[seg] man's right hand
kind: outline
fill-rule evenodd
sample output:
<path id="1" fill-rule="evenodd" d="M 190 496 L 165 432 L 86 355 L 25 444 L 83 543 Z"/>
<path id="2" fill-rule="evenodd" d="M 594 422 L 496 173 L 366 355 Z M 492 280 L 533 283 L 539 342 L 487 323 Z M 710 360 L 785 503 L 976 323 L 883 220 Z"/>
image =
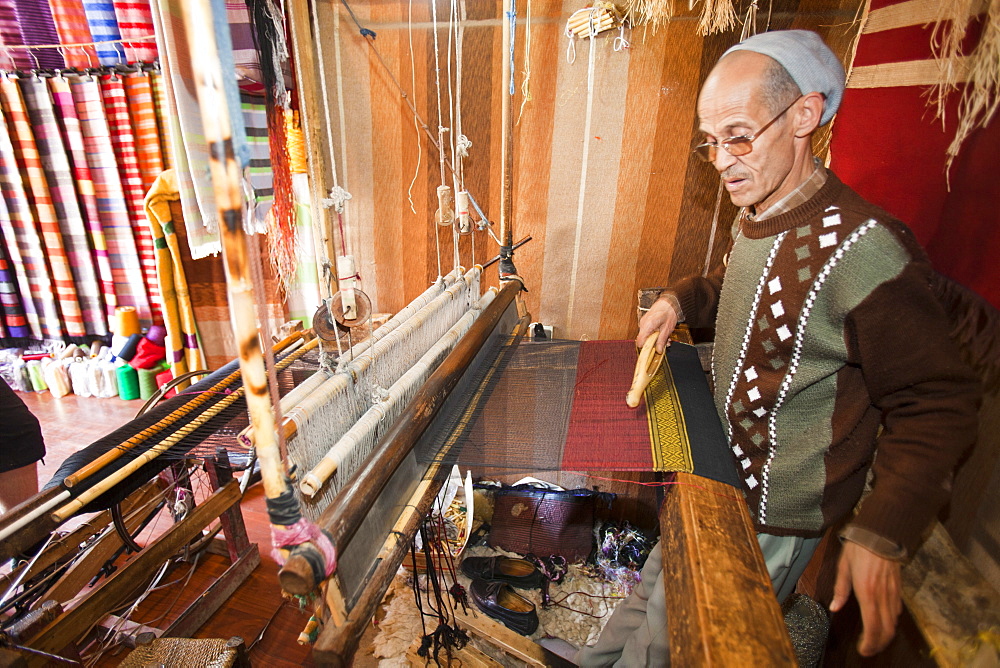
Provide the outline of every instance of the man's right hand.
<path id="1" fill-rule="evenodd" d="M 678 321 L 678 316 L 669 299 L 661 296 L 652 305 L 639 322 L 638 334 L 636 338 L 636 347 L 641 348 L 645 343 L 647 338 L 654 332 L 659 331 L 656 346 L 656 351 L 662 354 L 670 342 L 670 336 L 675 328 Z"/>

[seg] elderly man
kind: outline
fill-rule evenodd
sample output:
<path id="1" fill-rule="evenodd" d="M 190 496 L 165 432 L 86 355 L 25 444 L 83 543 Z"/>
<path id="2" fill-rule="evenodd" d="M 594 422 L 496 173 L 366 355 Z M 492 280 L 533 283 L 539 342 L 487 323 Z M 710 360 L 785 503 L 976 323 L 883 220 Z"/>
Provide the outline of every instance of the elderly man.
<path id="1" fill-rule="evenodd" d="M 862 494 L 869 468 L 875 470 L 872 490 L 840 535 L 843 543 L 831 610 L 839 610 L 854 590 L 865 626 L 857 649 L 863 656 L 878 653 L 891 641 L 900 610 L 900 564 L 919 544 L 921 535 L 946 499 L 945 478 L 975 436 L 979 386 L 976 377 L 959 360 L 944 314 L 931 289 L 933 272 L 909 229 L 885 212 L 860 198 L 812 155 L 811 135 L 834 115 L 844 90 L 844 70 L 817 34 L 805 31 L 777 31 L 754 36 L 726 51 L 704 84 L 697 103 L 702 139 L 695 152 L 716 168 L 734 204 L 742 208 L 727 264 L 706 277 L 689 279 L 664 292 L 640 322 L 637 344 L 658 330 L 661 351 L 678 321 L 716 328 L 713 373 L 716 405 L 743 479 L 743 490 L 756 524 L 760 544 L 779 600 L 789 596 L 824 532 L 849 516 Z M 643 581 L 613 616 L 596 646 L 583 649 L 576 658 L 581 665 L 661 665 L 669 662 L 660 551 L 655 549 L 643 571 Z"/>

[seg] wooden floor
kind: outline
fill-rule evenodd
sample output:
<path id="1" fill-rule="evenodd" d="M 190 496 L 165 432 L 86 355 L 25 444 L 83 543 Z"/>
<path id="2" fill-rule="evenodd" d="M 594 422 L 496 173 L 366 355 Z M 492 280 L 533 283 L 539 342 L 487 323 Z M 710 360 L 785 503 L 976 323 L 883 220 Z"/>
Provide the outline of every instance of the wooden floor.
<path id="1" fill-rule="evenodd" d="M 297 636 L 308 620 L 308 613 L 299 610 L 297 604 L 282 598 L 277 579 L 278 566 L 270 555 L 270 532 L 261 484 L 249 488 L 241 506 L 250 541 L 260 546 L 261 563 L 242 586 L 195 635 L 202 638 L 228 638 L 240 635 L 249 646 L 257 640 L 249 654 L 254 666 L 312 666 L 310 647 L 297 644 Z M 67 457 L 129 421 L 141 407 L 143 402 L 114 399 L 82 398 L 72 394 L 58 399 L 48 393 L 18 393 L 41 423 L 47 451 L 44 463 L 39 465 L 40 486 L 49 480 L 52 474 Z M 187 598 L 193 600 L 228 564 L 228 560 L 211 554 L 203 558 L 179 602 L 182 607 Z M 374 666 L 377 662 L 372 656 L 370 640 L 373 634 L 368 632 L 355 659 L 355 666 Z M 156 604 L 140 609 L 140 621 L 154 619 L 159 613 Z M 99 665 L 116 665 L 124 658 L 123 654 L 103 660 Z"/>

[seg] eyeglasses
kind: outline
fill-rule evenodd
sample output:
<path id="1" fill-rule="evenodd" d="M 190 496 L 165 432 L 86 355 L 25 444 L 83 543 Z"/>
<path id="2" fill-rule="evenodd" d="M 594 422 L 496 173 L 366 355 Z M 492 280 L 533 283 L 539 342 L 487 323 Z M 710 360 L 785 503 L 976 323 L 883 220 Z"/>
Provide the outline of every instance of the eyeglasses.
<path id="1" fill-rule="evenodd" d="M 800 95 L 776 116 L 762 127 L 755 134 L 731 137 L 720 142 L 705 142 L 695 147 L 693 152 L 705 162 L 714 163 L 717 155 L 717 149 L 721 147 L 734 157 L 739 157 L 751 153 L 753 142 L 766 130 L 787 112 L 802 96 Z"/>

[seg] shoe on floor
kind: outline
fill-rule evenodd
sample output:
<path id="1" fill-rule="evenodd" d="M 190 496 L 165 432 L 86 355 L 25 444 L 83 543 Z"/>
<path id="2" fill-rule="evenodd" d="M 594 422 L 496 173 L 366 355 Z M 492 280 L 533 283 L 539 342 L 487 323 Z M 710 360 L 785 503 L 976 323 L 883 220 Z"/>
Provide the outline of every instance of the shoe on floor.
<path id="1" fill-rule="evenodd" d="M 518 594 L 507 584 L 500 582 L 488 582 L 476 579 L 472 582 L 470 588 L 471 599 L 480 610 L 490 617 L 499 621 L 512 630 L 527 637 L 537 629 L 539 621 L 534 603 Z"/>
<path id="2" fill-rule="evenodd" d="M 461 571 L 472 580 L 480 579 L 489 582 L 501 582 L 524 589 L 541 588 L 542 576 L 533 563 L 523 559 L 516 559 L 503 556 L 494 557 L 466 557 L 461 564 Z"/>

